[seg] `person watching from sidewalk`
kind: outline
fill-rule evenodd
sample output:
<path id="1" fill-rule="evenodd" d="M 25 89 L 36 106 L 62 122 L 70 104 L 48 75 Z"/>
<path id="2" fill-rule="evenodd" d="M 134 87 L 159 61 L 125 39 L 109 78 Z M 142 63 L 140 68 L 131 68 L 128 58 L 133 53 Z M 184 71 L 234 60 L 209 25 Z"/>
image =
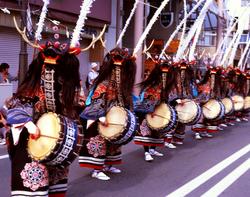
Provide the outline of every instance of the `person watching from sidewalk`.
<path id="1" fill-rule="evenodd" d="M 19 79 L 16 77 L 12 76 L 9 72 L 9 68 L 10 68 L 9 64 L 5 63 L 2 63 L 0 66 L 0 83 L 9 83 L 13 81 L 17 81 Z"/>

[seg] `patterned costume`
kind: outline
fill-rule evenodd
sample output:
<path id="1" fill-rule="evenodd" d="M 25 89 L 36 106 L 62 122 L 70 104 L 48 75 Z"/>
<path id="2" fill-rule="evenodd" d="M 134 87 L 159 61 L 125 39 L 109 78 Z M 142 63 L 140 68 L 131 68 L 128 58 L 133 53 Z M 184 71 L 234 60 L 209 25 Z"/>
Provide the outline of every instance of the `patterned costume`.
<path id="1" fill-rule="evenodd" d="M 157 63 L 147 79 L 141 83 L 142 90 L 139 97 L 134 97 L 134 103 L 136 113 L 139 118 L 140 125 L 140 129 L 137 133 L 134 139 L 134 143 L 138 145 L 143 145 L 145 150 L 145 159 L 147 153 L 150 152 L 150 148 L 154 152 L 155 147 L 164 146 L 164 136 L 175 126 L 176 120 L 176 114 L 173 108 L 168 105 L 171 111 L 172 115 L 169 125 L 165 128 L 161 129 L 153 128 L 149 126 L 146 119 L 146 115 L 149 114 L 149 116 L 154 116 L 155 109 L 163 103 L 168 103 L 169 99 L 169 94 L 171 90 L 175 88 L 175 82 L 174 73 L 173 67 L 166 62 L 162 63 Z M 155 153 L 159 155 L 157 156 L 162 156 L 162 154 Z M 154 153 L 151 154 L 154 155 Z"/>
<path id="2" fill-rule="evenodd" d="M 113 144 L 99 134 L 98 128 L 98 124 L 105 124 L 105 117 L 108 111 L 114 106 L 120 106 L 127 109 L 132 110 L 132 93 L 135 76 L 135 65 L 134 60 L 125 49 L 115 48 L 107 54 L 100 69 L 100 73 L 95 81 L 86 101 L 86 107 L 81 115 L 83 125 L 86 127 L 87 121 L 92 123 L 87 125 L 87 129 L 85 132 L 85 138 L 79 158 L 79 163 L 81 167 L 86 167 L 100 170 L 104 170 L 105 165 L 121 164 L 121 146 Z"/>
<path id="3" fill-rule="evenodd" d="M 68 48 L 64 48 L 59 43 L 53 44 L 49 42 L 44 46 L 30 65 L 24 80 L 18 89 L 16 94 L 12 99 L 8 101 L 8 106 L 7 123 L 11 126 L 11 130 L 8 136 L 8 147 L 11 163 L 11 172 L 12 170 L 11 185 L 11 196 L 64 196 L 67 190 L 67 183 L 69 166 L 62 168 L 56 165 L 49 165 L 45 162 L 41 163 L 31 158 L 27 149 L 29 138 L 35 139 L 39 138 L 39 133 L 35 124 L 44 113 L 51 112 L 55 113 L 74 123 L 79 125 L 78 129 L 79 135 L 81 132 L 81 126 L 77 123 L 79 107 L 80 92 L 79 61 L 75 55 L 69 53 Z"/>

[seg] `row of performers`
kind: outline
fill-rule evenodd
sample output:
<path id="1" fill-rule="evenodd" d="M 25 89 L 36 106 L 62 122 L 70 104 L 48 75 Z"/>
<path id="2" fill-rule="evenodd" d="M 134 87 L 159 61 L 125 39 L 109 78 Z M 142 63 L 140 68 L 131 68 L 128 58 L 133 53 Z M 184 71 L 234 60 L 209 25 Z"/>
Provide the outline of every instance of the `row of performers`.
<path id="1" fill-rule="evenodd" d="M 247 113 L 250 106 L 250 97 L 248 97 L 249 92 L 250 75 L 237 69 L 231 68 L 224 69 L 220 67 L 208 67 L 203 77 L 199 71 L 194 69 L 194 62 L 188 63 L 184 61 L 174 64 L 164 61 L 157 62 L 155 67 L 144 81 L 138 85 L 141 91 L 139 96 L 131 96 L 134 80 L 134 64 L 129 57 L 122 55 L 122 60 L 115 54 L 109 63 L 103 65 L 99 76 L 95 82 L 94 86 L 88 96 L 86 107 L 81 115 L 82 119 L 87 120 L 86 129 L 85 142 L 79 156 L 79 162 L 81 167 L 90 167 L 95 169 L 91 176 L 108 181 L 109 177 L 102 172 L 108 171 L 115 173 L 120 173 L 119 169 L 113 167 L 113 165 L 121 163 L 121 154 L 120 147 L 133 140 L 135 144 L 143 146 L 145 151 L 145 161 L 152 161 L 154 156 L 163 156 L 161 152 L 156 151 L 156 147 L 162 146 L 166 146 L 170 148 L 176 148 L 175 144 L 183 144 L 186 126 L 191 125 L 197 139 L 204 137 L 212 137 L 211 133 L 218 131 L 218 125 L 227 126 L 227 124 L 233 125 L 235 120 L 246 120 Z"/>
<path id="2" fill-rule="evenodd" d="M 80 166 L 94 169 L 91 176 L 103 180 L 110 180 L 106 173 L 121 173 L 119 169 L 113 166 L 121 163 L 121 147 L 132 141 L 145 148 L 145 160 L 150 161 L 153 155 L 159 156 L 163 155 L 155 150 L 155 146 L 163 146 L 165 141 L 167 145 L 174 143 L 179 145 L 183 142 L 186 125 L 192 125 L 195 132 L 204 136 L 209 136 L 208 132 L 216 131 L 218 124 L 231 122 L 238 118 L 244 119 L 247 114 L 248 107 L 249 82 L 250 76 L 232 68 L 225 70 L 221 68 L 209 68 L 202 79 L 194 70 L 193 66 L 185 62 L 171 65 L 167 62 L 161 62 L 157 63 L 147 79 L 140 84 L 141 94 L 137 96 L 132 96 L 134 86 L 136 69 L 135 58 L 125 49 L 116 48 L 112 50 L 105 56 L 97 78 L 85 101 L 80 91 L 79 62 L 75 54 L 78 50 L 62 50 L 58 44 L 47 43 L 30 65 L 25 78 L 14 97 L 6 102 L 5 106 L 7 122 L 10 127 L 10 131 L 7 135 L 8 149 L 11 162 L 11 196 L 65 196 L 67 189 L 69 166 L 78 156 Z"/>

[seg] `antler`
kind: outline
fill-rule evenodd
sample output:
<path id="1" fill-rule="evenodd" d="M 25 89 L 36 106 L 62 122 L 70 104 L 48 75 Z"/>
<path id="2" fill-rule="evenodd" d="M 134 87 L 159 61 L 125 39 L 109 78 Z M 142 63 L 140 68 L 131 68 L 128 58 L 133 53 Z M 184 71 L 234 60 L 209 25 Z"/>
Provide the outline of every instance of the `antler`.
<path id="1" fill-rule="evenodd" d="M 106 40 L 104 41 L 101 36 L 100 40 L 103 47 L 107 52 L 108 50 L 106 47 Z"/>
<path id="2" fill-rule="evenodd" d="M 27 38 L 26 33 L 26 28 L 25 26 L 23 31 L 21 30 L 20 29 L 17 24 L 15 17 L 15 15 L 13 18 L 14 24 L 17 30 L 20 34 L 25 42 L 34 48 L 42 49 L 42 47 L 38 44 L 33 43 Z"/>
<path id="3" fill-rule="evenodd" d="M 153 39 L 148 48 L 145 44 L 144 48 L 143 53 L 147 54 L 147 51 L 150 50 L 151 46 L 152 47 L 155 40 Z"/>
<path id="4" fill-rule="evenodd" d="M 153 60 L 154 60 L 151 54 L 148 52 L 153 45 L 153 44 L 155 40 L 152 40 L 152 41 L 149 46 L 148 48 L 145 44 L 144 49 L 142 53 L 145 54 L 146 54 L 148 60 L 149 58 Z"/>
<path id="5" fill-rule="evenodd" d="M 81 49 L 81 51 L 86 51 L 90 49 L 99 39 L 101 39 L 106 29 L 106 25 L 105 24 L 101 32 L 98 37 L 95 38 L 94 34 L 91 42 L 90 45 L 85 48 Z"/>

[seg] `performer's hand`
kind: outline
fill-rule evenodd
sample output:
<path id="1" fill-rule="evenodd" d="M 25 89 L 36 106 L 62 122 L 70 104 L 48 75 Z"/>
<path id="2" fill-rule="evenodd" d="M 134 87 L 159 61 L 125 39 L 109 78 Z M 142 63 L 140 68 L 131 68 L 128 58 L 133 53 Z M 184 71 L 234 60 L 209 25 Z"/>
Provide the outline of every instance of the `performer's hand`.
<path id="1" fill-rule="evenodd" d="M 32 134 L 30 135 L 31 139 L 36 140 L 40 137 L 40 128 L 39 130 L 38 126 L 35 134 Z"/>
<path id="2" fill-rule="evenodd" d="M 40 131 L 38 127 L 31 121 L 28 122 L 24 125 L 27 129 L 30 134 L 31 138 L 34 139 L 38 139 L 40 136 Z"/>
<path id="3" fill-rule="evenodd" d="M 108 126 L 107 122 L 105 117 L 100 117 L 99 119 L 100 123 L 104 126 Z"/>

